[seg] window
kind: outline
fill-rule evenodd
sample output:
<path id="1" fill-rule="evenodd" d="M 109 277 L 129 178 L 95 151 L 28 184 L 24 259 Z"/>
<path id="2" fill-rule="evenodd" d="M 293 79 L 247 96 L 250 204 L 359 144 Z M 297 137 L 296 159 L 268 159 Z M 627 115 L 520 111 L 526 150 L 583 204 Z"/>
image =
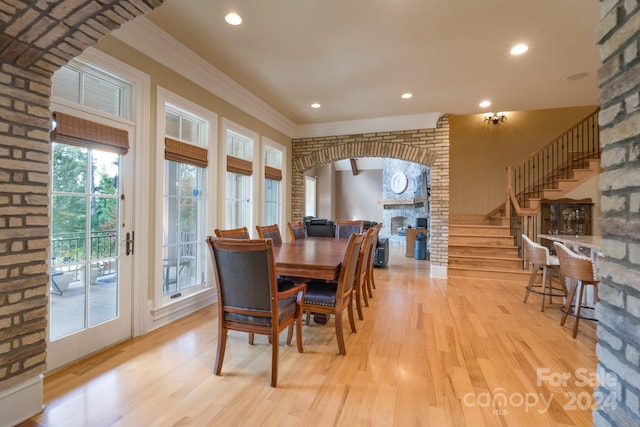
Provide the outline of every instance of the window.
<path id="1" fill-rule="evenodd" d="M 283 152 L 271 146 L 265 145 L 264 151 L 265 155 L 264 190 L 264 195 L 263 206 L 264 212 L 263 216 L 264 224 L 281 224 L 282 200 L 281 188 L 282 176 L 282 162 Z"/>
<path id="2" fill-rule="evenodd" d="M 237 228 L 245 226 L 251 230 L 253 226 L 253 205 L 252 200 L 254 200 L 253 170 L 254 142 L 257 138 L 256 134 L 229 122 L 225 122 L 226 150 L 227 157 L 225 203 L 225 228 Z"/>
<path id="3" fill-rule="evenodd" d="M 75 60 L 72 64 L 66 65 L 56 72 L 52 81 L 52 96 L 106 113 L 119 118 L 133 119 L 131 110 L 133 90 L 131 84 L 95 68 L 79 60 Z"/>
<path id="4" fill-rule="evenodd" d="M 165 149 L 162 214 L 163 218 L 162 265 L 162 274 L 163 296 L 173 298 L 191 290 L 204 286 L 206 278 L 206 262 L 204 238 L 206 234 L 207 202 L 206 169 L 208 165 L 207 132 L 208 122 L 190 112 L 165 102 L 164 114 L 165 132 Z"/>
<path id="5" fill-rule="evenodd" d="M 305 216 L 309 216 L 316 217 L 316 179 L 313 177 L 305 176 Z"/>

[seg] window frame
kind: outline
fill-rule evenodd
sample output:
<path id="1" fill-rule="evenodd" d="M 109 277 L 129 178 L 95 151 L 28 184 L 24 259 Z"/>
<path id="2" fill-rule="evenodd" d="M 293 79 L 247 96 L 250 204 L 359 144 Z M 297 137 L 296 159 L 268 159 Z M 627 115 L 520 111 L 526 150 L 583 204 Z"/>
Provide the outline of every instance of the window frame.
<path id="1" fill-rule="evenodd" d="M 252 173 L 250 177 L 250 183 L 251 205 L 248 212 L 249 223 L 240 226 L 246 226 L 252 236 L 256 236 L 255 229 L 255 225 L 259 223 L 258 219 L 261 212 L 262 190 L 261 179 L 256 179 L 256 174 L 260 173 L 261 169 L 260 152 L 261 154 L 259 134 L 226 118 L 223 118 L 221 129 L 220 157 L 221 161 L 220 168 L 220 189 L 223 202 L 219 204 L 219 213 L 220 223 L 224 229 L 227 219 L 227 196 L 226 192 L 227 184 L 227 156 L 230 155 L 227 151 L 227 136 L 228 132 L 233 132 L 253 141 L 252 148 L 252 152 L 250 158 L 243 158 L 252 162 Z"/>
<path id="2" fill-rule="evenodd" d="M 286 223 L 285 219 L 286 217 L 288 198 L 285 197 L 286 192 L 288 175 L 287 171 L 288 159 L 288 151 L 286 147 L 264 136 L 261 139 L 261 154 L 260 158 L 261 162 L 260 167 L 261 174 L 260 176 L 261 188 L 260 192 L 261 196 L 261 209 L 258 217 L 264 222 L 265 210 L 265 185 L 266 179 L 265 175 L 266 159 L 266 152 L 270 149 L 280 152 L 281 156 L 281 161 L 280 170 L 282 174 L 282 178 L 279 182 L 279 200 L 278 219 L 277 223 L 281 230 L 285 230 Z M 283 238 L 289 234 L 283 233 Z"/>
<path id="3" fill-rule="evenodd" d="M 156 152 L 156 174 L 155 227 L 155 240 L 153 262 L 154 266 L 153 297 L 153 306 L 152 313 L 157 317 L 165 317 L 187 305 L 192 304 L 191 300 L 195 298 L 211 298 L 211 295 L 206 296 L 202 294 L 212 294 L 214 289 L 213 273 L 206 249 L 203 249 L 202 259 L 205 275 L 202 282 L 197 285 L 173 294 L 164 295 L 163 288 L 163 267 L 164 231 L 163 229 L 164 210 L 165 152 L 166 106 L 169 105 L 173 108 L 184 111 L 188 114 L 201 120 L 205 123 L 202 137 L 205 145 L 198 145 L 185 141 L 181 141 L 189 144 L 207 149 L 208 166 L 202 169 L 202 191 L 206 198 L 203 216 L 200 226 L 207 233 L 216 222 L 216 212 L 215 201 L 217 197 L 216 173 L 215 168 L 216 163 L 218 115 L 211 111 L 159 86 L 157 91 L 156 128 L 157 147 Z M 175 139 L 172 135 L 168 137 Z"/>

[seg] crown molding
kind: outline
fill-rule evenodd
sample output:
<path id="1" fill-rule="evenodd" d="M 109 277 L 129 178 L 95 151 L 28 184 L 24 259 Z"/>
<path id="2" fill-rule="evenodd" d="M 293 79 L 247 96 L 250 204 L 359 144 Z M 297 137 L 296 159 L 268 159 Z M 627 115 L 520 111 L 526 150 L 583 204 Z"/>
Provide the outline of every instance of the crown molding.
<path id="1" fill-rule="evenodd" d="M 143 16 L 125 24 L 110 34 L 121 41 L 185 77 L 208 91 L 267 124 L 277 130 L 290 137 L 294 136 L 296 124 L 222 72 L 189 49 Z"/>
<path id="2" fill-rule="evenodd" d="M 435 128 L 441 113 L 437 113 L 384 117 L 360 120 L 330 122 L 304 125 L 297 125 L 285 116 L 179 42 L 163 30 L 144 17 L 138 17 L 110 33 L 116 38 L 154 60 L 164 65 L 215 95 L 277 130 L 290 138 L 303 138 L 377 132 Z"/>
<path id="3" fill-rule="evenodd" d="M 393 116 L 359 120 L 329 122 L 317 124 L 297 125 L 294 138 L 307 138 L 328 136 L 347 135 L 377 132 L 386 132 L 421 129 L 435 128 L 442 113 L 436 112 L 432 113 L 398 116 Z"/>

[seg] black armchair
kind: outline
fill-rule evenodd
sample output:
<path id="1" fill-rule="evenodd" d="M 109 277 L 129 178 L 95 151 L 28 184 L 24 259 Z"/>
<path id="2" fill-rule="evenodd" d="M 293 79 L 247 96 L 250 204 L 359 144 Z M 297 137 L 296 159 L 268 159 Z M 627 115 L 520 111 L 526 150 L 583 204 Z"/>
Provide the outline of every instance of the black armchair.
<path id="1" fill-rule="evenodd" d="M 272 239 L 252 240 L 215 238 L 208 236 L 207 241 L 217 281 L 218 305 L 218 343 L 214 373 L 220 375 L 224 357 L 228 329 L 249 332 L 249 343 L 253 344 L 254 333 L 268 336 L 272 346 L 272 363 L 271 386 L 276 387 L 278 377 L 279 333 L 288 326 L 287 345 L 291 344 L 294 322 L 296 326 L 296 340 L 299 353 L 303 353 L 301 328 L 302 305 L 306 288 L 305 284 L 297 285 L 284 291 L 278 291 L 278 285 Z"/>

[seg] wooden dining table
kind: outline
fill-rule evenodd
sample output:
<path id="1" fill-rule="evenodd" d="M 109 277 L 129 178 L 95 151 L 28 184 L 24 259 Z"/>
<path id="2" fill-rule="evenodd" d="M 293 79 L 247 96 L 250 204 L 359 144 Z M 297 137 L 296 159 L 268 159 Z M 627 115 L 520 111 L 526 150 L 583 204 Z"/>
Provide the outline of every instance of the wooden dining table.
<path id="1" fill-rule="evenodd" d="M 308 237 L 303 239 L 285 242 L 280 247 L 274 247 L 274 254 L 276 262 L 277 273 L 281 276 L 325 280 L 337 280 L 349 239 L 338 239 L 330 237 Z"/>

